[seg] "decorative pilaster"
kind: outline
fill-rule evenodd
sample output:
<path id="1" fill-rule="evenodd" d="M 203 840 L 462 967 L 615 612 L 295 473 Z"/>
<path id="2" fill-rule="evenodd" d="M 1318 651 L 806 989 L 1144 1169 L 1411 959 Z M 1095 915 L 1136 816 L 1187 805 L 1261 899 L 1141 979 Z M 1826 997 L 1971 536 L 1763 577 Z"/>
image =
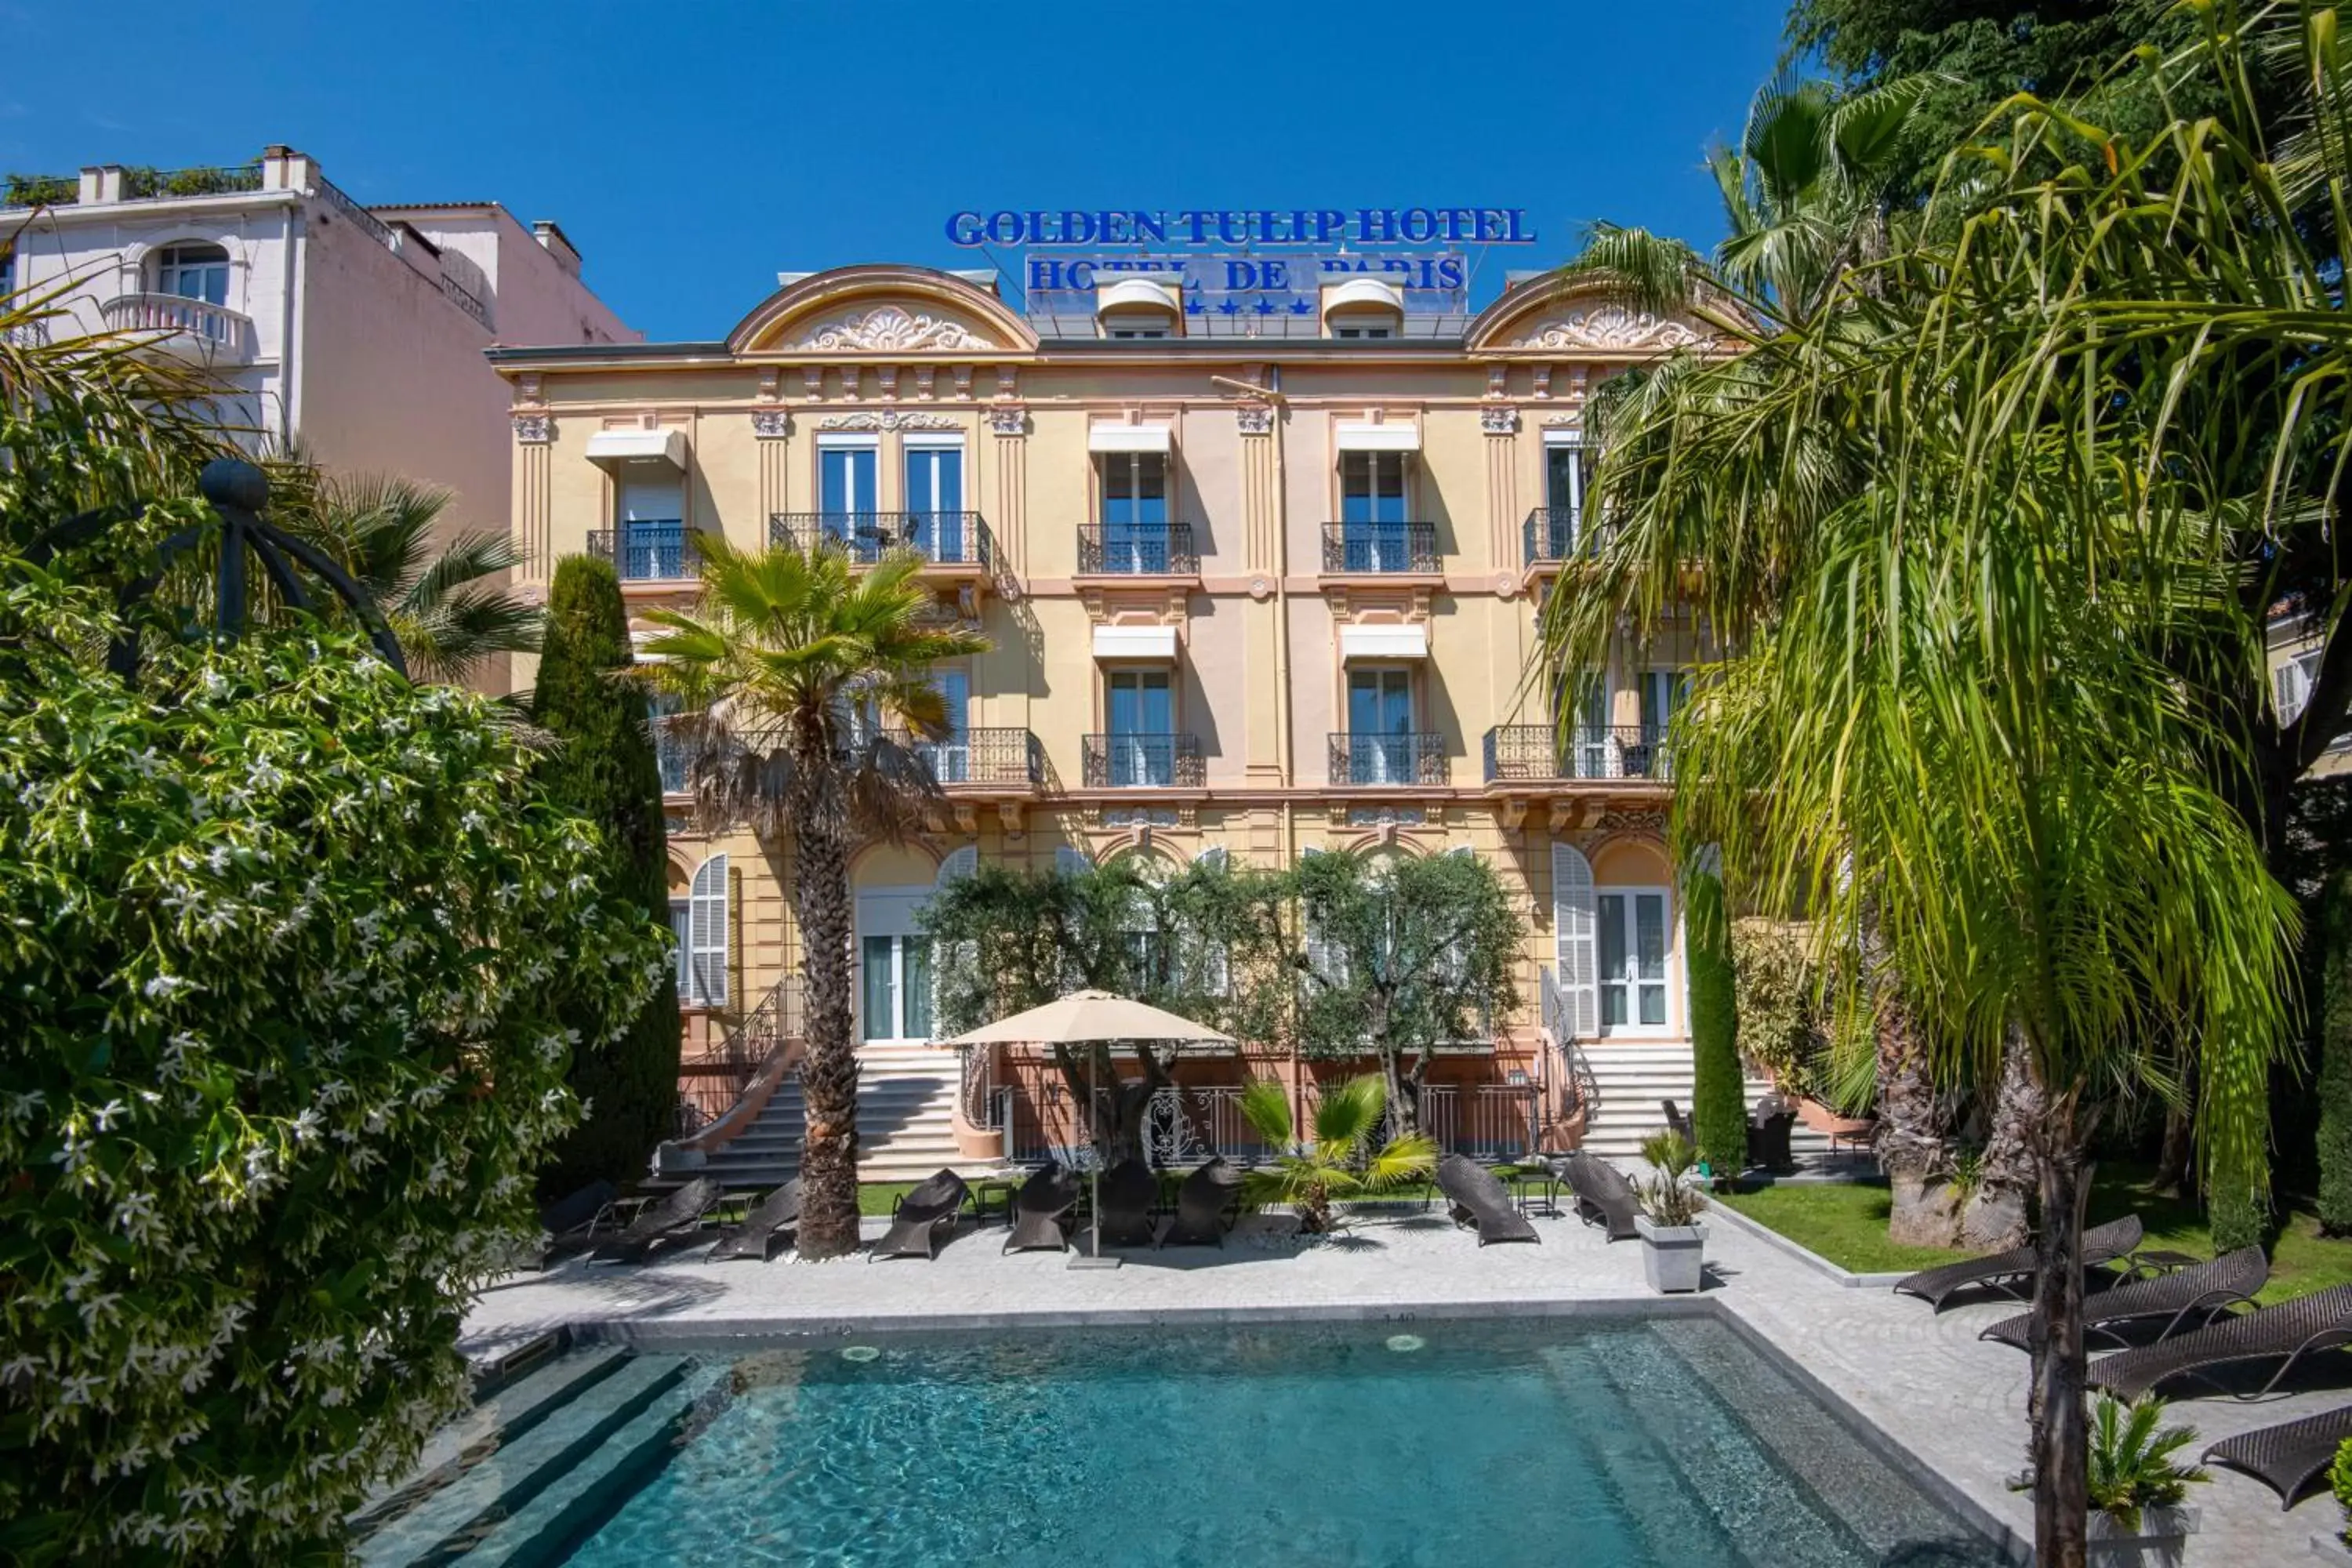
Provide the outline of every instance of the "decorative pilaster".
<path id="1" fill-rule="evenodd" d="M 1247 403 L 1235 409 L 1240 449 L 1244 563 L 1249 575 L 1247 602 L 1241 607 L 1244 632 L 1244 678 L 1249 689 L 1266 693 L 1268 700 L 1246 704 L 1244 741 L 1245 775 L 1253 784 L 1278 788 L 1288 781 L 1287 680 L 1284 679 L 1286 598 L 1276 591 L 1286 564 L 1283 549 L 1284 507 L 1278 480 L 1276 411 L 1264 403 Z"/>
<path id="2" fill-rule="evenodd" d="M 1510 405 L 1490 405 L 1481 408 L 1481 429 L 1485 435 L 1488 527 L 1487 561 L 1496 573 L 1496 590 L 1507 595 L 1515 592 L 1520 565 L 1517 538 L 1521 515 L 1517 478 L 1520 411 Z"/>
<path id="3" fill-rule="evenodd" d="M 518 405 L 511 416 L 516 448 L 512 523 L 515 538 L 526 559 L 520 572 L 527 582 L 546 583 L 550 564 L 556 557 L 551 523 L 551 463 L 552 419 L 541 401 L 537 376 L 531 376 L 517 388 Z"/>

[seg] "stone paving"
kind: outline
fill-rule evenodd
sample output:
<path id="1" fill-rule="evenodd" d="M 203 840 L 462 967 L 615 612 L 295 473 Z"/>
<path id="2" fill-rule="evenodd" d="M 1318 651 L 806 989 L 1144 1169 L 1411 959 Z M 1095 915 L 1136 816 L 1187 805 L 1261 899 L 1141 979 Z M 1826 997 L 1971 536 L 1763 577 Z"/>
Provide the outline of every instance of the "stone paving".
<path id="1" fill-rule="evenodd" d="M 631 1268 L 574 1262 L 490 1289 L 467 1321 L 468 1344 L 481 1350 L 566 1324 L 639 1338 L 713 1336 L 760 1331 L 819 1331 L 1317 1312 L 1388 1317 L 1515 1310 L 1694 1310 L 1688 1299 L 1662 1299 L 1647 1291 L 1637 1242 L 1611 1244 L 1570 1217 L 1538 1218 L 1544 1244 L 1483 1247 L 1436 1215 L 1411 1211 L 1360 1217 L 1343 1238 L 1304 1246 L 1286 1235 L 1286 1218 L 1248 1218 L 1223 1248 L 1131 1252 L 1118 1270 L 1071 1270 L 1056 1253 L 1001 1256 L 1003 1226 L 964 1224 L 933 1260 L 672 1262 Z M 1710 1226 L 1708 1303 L 1754 1331 L 1945 1482 L 1979 1525 L 2000 1525 L 2031 1541 L 2031 1506 L 2001 1483 L 2022 1464 L 2028 1361 L 2021 1352 L 1975 1338 L 1979 1329 L 2018 1309 L 2004 1300 L 1950 1308 L 1941 1314 L 1881 1288 L 1848 1288 L 1729 1222 Z M 2320 1562 L 2309 1538 L 2334 1529 L 2337 1510 L 2324 1491 L 2285 1512 L 2264 1486 L 2220 1470 L 2211 1484 L 2192 1489 L 2204 1520 L 2186 1558 L 2189 1568 Z M 2220 1397 L 2177 1400 L 2173 1414 L 2199 1429 L 2200 1443 L 2343 1404 L 2352 1384 L 2352 1357 L 2291 1397 L 2248 1404 Z"/>

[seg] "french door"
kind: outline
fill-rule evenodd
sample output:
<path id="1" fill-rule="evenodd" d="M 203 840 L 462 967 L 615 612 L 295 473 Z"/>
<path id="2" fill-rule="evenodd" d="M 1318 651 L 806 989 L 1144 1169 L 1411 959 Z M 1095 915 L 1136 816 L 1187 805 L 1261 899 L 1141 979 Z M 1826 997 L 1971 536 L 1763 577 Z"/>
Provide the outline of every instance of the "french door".
<path id="1" fill-rule="evenodd" d="M 1601 1026 L 1602 1033 L 1662 1033 L 1668 1025 L 1668 897 L 1665 889 L 1601 889 L 1595 899 Z"/>
<path id="2" fill-rule="evenodd" d="M 1353 451 L 1341 453 L 1342 569 L 1349 572 L 1390 572 L 1411 568 L 1404 467 L 1406 454 L 1399 452 Z"/>
<path id="3" fill-rule="evenodd" d="M 1349 783 L 1379 784 L 1414 783 L 1413 710 L 1410 671 L 1393 668 L 1351 669 L 1348 678 Z"/>
<path id="4" fill-rule="evenodd" d="M 930 749 L 934 775 L 943 784 L 970 781 L 970 750 L 967 733 L 970 677 L 962 669 L 937 669 L 933 675 L 934 683 L 941 694 L 948 731 Z"/>
<path id="5" fill-rule="evenodd" d="M 1107 454 L 1103 460 L 1103 571 L 1117 574 L 1163 574 L 1171 570 L 1167 499 L 1167 457 L 1160 453 Z"/>
<path id="6" fill-rule="evenodd" d="M 910 516 L 911 545 L 929 559 L 949 563 L 965 561 L 962 449 L 961 445 L 909 444 L 905 453 L 905 507 Z"/>
<path id="7" fill-rule="evenodd" d="M 1109 784 L 1113 786 L 1170 786 L 1173 781 L 1173 715 L 1170 672 L 1163 668 L 1115 670 L 1108 676 Z"/>
<path id="8" fill-rule="evenodd" d="M 856 558 L 869 561 L 878 554 L 881 542 L 878 516 L 877 451 L 874 446 L 824 445 L 819 450 L 819 506 L 822 526 L 827 537 L 848 547 Z"/>
<path id="9" fill-rule="evenodd" d="M 869 935 L 863 938 L 861 954 L 861 1038 L 869 1041 L 927 1040 L 931 1026 L 931 994 L 930 939 L 919 934 Z"/>
<path id="10" fill-rule="evenodd" d="M 1547 555 L 1560 560 L 1577 552 L 1583 501 L 1583 449 L 1578 445 L 1551 445 L 1546 450 Z"/>

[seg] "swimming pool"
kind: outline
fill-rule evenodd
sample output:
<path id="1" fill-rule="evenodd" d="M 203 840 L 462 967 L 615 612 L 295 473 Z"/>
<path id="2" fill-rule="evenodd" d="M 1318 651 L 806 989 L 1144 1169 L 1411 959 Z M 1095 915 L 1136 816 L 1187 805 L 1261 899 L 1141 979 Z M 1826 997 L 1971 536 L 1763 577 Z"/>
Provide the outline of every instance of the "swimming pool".
<path id="1" fill-rule="evenodd" d="M 1987 1542 L 1719 1320 L 1699 1316 L 1638 1320 L 1533 1318 L 896 1336 L 795 1342 L 709 1358 L 701 1422 L 640 1488 L 613 1507 L 567 1559 L 573 1568 L 635 1568 L 650 1563 L 893 1564 L 902 1568 L 979 1568 L 1061 1561 L 1131 1565 L 1578 1563 L 1580 1568 L 1829 1568 L 1900 1561 L 1910 1568 L 1972 1568 L 2002 1561 Z"/>

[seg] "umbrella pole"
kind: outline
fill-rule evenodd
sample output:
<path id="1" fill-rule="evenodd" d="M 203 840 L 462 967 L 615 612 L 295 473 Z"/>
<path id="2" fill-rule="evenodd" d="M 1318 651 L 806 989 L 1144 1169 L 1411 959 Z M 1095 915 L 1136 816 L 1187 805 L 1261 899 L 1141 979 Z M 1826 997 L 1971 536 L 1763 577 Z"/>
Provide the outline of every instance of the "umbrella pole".
<path id="1" fill-rule="evenodd" d="M 1072 1258 L 1067 1266 L 1071 1268 L 1117 1268 L 1124 1261 L 1117 1257 L 1106 1258 L 1101 1254 L 1100 1231 L 1099 1184 L 1103 1154 L 1096 1131 L 1099 1102 L 1099 1058 L 1093 1055 L 1094 1047 L 1089 1046 L 1090 1098 L 1087 1111 L 1087 1132 L 1095 1155 L 1095 1163 L 1090 1172 L 1090 1232 L 1088 1244 L 1082 1253 Z"/>

